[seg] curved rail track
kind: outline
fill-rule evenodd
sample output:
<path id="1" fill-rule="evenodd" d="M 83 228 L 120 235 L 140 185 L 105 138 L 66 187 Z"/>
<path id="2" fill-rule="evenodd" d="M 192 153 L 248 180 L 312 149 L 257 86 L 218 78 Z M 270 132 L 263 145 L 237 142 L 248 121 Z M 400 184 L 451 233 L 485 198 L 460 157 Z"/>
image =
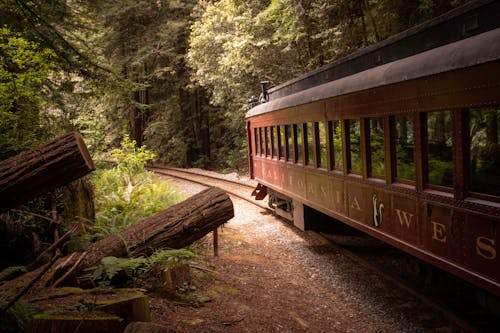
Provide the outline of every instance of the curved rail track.
<path id="1" fill-rule="evenodd" d="M 471 295 L 463 296 L 464 288 L 469 290 L 471 286 L 451 276 L 440 277 L 439 286 L 452 284 L 457 289 L 455 292 L 448 290 L 444 293 L 433 288 L 428 288 L 429 282 L 429 274 L 421 274 L 426 270 L 434 270 L 430 266 L 388 245 L 339 222 L 325 232 L 315 232 L 316 235 L 322 237 L 328 241 L 331 247 L 357 264 L 363 266 L 387 281 L 410 294 L 421 302 L 433 308 L 450 322 L 451 331 L 470 332 L 500 332 L 500 318 L 495 315 L 476 306 L 471 305 Z M 187 181 L 205 186 L 216 186 L 222 188 L 229 194 L 249 202 L 268 211 L 273 211 L 267 204 L 267 200 L 257 201 L 250 195 L 257 183 L 253 181 L 237 181 L 213 175 L 188 170 L 158 166 L 149 167 L 152 172 L 162 175 Z M 417 269 L 401 272 L 400 268 L 395 274 L 394 263 L 399 261 L 407 263 Z M 433 274 L 430 279 L 436 279 Z M 458 304 L 460 303 L 467 303 L 470 305 Z M 410 274 L 414 275 L 409 279 Z"/>

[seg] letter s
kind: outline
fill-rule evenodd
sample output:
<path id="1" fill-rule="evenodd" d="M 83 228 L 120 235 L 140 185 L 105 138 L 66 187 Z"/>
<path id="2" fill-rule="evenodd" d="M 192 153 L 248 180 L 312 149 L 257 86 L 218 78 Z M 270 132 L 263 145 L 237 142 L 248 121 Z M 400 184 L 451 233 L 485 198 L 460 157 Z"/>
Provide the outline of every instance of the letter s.
<path id="1" fill-rule="evenodd" d="M 486 259 L 491 260 L 495 259 L 496 257 L 495 241 L 496 240 L 481 236 L 476 238 L 476 254 Z"/>

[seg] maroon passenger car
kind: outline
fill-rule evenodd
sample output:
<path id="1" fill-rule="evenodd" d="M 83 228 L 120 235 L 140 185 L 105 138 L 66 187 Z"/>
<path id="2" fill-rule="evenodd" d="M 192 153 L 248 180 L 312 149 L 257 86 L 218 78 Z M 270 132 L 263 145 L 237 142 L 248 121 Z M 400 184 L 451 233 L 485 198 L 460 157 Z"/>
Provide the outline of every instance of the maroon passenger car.
<path id="1" fill-rule="evenodd" d="M 430 263 L 459 276 L 500 297 L 500 96 L 500 1 L 477 1 L 303 76 L 263 92 L 260 104 L 254 106 L 246 115 L 251 175 L 259 182 L 258 195 L 269 194 L 270 203 L 278 213 L 289 218 L 300 228 L 308 228 L 303 216 L 305 206 L 315 209 L 378 238 Z"/>

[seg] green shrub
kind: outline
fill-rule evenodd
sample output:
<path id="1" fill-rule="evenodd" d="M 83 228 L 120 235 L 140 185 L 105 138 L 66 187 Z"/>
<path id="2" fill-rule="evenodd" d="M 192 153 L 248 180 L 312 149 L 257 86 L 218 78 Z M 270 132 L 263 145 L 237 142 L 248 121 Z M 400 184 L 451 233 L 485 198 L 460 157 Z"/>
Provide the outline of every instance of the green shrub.
<path id="1" fill-rule="evenodd" d="M 146 170 L 146 162 L 154 158 L 154 154 L 147 150 L 145 146 L 137 148 L 135 142 L 126 137 L 121 144 L 121 148 L 113 150 L 112 157 L 116 163 L 112 168 L 95 171 L 92 181 L 95 191 L 96 219 L 94 228 L 98 239 L 120 231 L 155 213 L 160 211 L 184 199 L 177 188 L 170 186 L 167 182 L 157 179 L 154 174 Z"/>

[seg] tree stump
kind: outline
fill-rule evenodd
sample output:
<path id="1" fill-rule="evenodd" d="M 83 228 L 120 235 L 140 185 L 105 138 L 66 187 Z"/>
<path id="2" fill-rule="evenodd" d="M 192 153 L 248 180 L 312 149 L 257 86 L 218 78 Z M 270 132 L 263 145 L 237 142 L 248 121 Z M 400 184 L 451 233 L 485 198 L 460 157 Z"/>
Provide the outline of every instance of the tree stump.
<path id="1" fill-rule="evenodd" d="M 125 333 L 176 333 L 176 331 L 171 329 L 154 323 L 144 322 L 131 322 L 126 328 L 124 332 Z"/>
<path id="2" fill-rule="evenodd" d="M 117 289 L 111 290 L 101 289 L 85 290 L 77 288 L 56 288 L 47 290 L 43 293 L 26 299 L 42 310 L 41 314 L 35 315 L 30 325 L 30 332 L 104 332 L 122 332 L 129 323 L 138 321 L 145 322 L 151 320 L 148 299 L 142 292 L 134 289 Z"/>
<path id="3" fill-rule="evenodd" d="M 190 268 L 189 264 L 180 264 L 182 265 L 177 265 L 165 268 L 163 272 L 162 277 L 162 281 L 165 286 L 169 289 L 174 289 L 182 286 L 189 283 L 191 281 L 190 272 Z"/>

